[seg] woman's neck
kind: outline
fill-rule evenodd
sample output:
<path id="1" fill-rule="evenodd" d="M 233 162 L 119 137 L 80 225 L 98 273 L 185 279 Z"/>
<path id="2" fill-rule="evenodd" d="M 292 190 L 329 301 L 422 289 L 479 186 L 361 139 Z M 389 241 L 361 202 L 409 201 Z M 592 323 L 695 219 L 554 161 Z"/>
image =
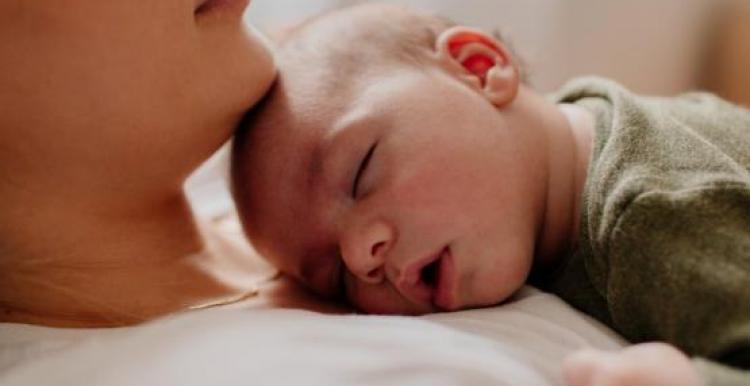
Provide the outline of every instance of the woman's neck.
<path id="1" fill-rule="evenodd" d="M 240 295 L 248 288 L 240 288 L 221 279 L 226 269 L 206 248 L 184 195 L 180 192 L 141 208 L 134 207 L 129 213 L 91 209 L 87 211 L 45 207 L 46 201 L 30 206 L 43 215 L 12 219 L 12 223 L 21 225 L 11 234 L 3 233 L 0 268 L 0 321 L 65 326 L 108 326 L 132 324 L 170 313 Z"/>

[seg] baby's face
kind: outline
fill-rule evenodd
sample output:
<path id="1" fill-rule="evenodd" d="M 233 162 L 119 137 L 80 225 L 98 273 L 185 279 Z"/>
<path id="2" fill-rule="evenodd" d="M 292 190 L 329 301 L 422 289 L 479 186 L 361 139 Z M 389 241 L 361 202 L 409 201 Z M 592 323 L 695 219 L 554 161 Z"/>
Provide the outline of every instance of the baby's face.
<path id="1" fill-rule="evenodd" d="M 257 248 L 283 271 L 289 273 L 319 293 L 328 296 L 344 296 L 364 312 L 412 314 L 498 304 L 521 286 L 531 269 L 537 225 L 533 199 L 539 187 L 534 145 L 522 127 L 512 127 L 484 98 L 441 71 L 392 70 L 379 75 L 366 75 L 346 92 L 325 93 L 314 72 L 301 70 L 285 72 L 272 95 L 264 123 L 245 140 L 253 145 L 246 163 L 248 195 L 238 203 L 247 231 Z"/>

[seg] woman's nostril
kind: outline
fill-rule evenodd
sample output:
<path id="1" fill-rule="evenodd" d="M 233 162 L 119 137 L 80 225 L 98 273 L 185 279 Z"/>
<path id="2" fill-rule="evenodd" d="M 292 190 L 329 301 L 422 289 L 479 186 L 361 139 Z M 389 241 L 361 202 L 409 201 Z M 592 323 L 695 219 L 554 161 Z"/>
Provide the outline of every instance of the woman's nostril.
<path id="1" fill-rule="evenodd" d="M 382 253 L 382 251 L 385 247 L 386 246 L 386 242 L 379 242 L 372 246 L 371 251 L 371 256 L 375 257 Z"/>

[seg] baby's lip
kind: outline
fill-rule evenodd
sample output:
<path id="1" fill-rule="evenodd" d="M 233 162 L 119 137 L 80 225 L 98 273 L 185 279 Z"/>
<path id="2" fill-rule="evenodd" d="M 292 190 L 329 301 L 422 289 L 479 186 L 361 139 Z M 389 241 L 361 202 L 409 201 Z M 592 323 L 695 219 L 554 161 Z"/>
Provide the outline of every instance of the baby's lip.
<path id="1" fill-rule="evenodd" d="M 455 287 L 455 265 L 449 246 L 445 246 L 438 251 L 424 258 L 412 262 L 403 272 L 397 283 L 398 290 L 409 300 L 420 305 L 430 305 L 442 310 L 453 310 Z M 431 270 L 432 280 L 426 281 L 426 270 Z"/>
<path id="2" fill-rule="evenodd" d="M 450 248 L 446 248 L 445 252 L 441 254 L 438 267 L 436 284 L 432 299 L 432 304 L 444 311 L 451 311 L 456 309 L 455 298 L 457 281 L 456 268 L 454 258 Z"/>

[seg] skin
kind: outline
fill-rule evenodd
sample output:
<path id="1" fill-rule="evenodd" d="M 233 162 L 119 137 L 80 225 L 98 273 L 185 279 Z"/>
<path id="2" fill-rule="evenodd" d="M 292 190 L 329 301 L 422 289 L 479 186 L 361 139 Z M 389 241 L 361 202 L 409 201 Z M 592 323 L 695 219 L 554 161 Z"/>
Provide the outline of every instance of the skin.
<path id="1" fill-rule="evenodd" d="M 522 286 L 534 263 L 547 265 L 569 247 L 577 224 L 576 211 L 585 174 L 592 135 L 589 125 L 575 130 L 570 122 L 584 122 L 588 113 L 573 107 L 559 108 L 520 83 L 519 71 L 504 45 L 482 34 L 489 44 L 467 41 L 466 48 L 495 60 L 495 67 L 478 76 L 458 64 L 457 57 L 443 48 L 479 33 L 460 29 L 444 36 L 436 49 L 433 66 L 418 69 L 407 66 L 385 66 L 383 71 L 364 71 L 355 86 L 328 95 L 319 74 L 309 69 L 312 58 L 278 56 L 284 72 L 265 108 L 243 142 L 253 145 L 243 151 L 243 179 L 236 188 L 246 232 L 260 252 L 284 271 L 323 295 L 335 295 L 340 268 L 349 300 L 366 312 L 412 314 L 498 304 Z M 408 269 L 416 263 L 448 247 L 454 264 L 456 284 L 449 303 L 434 305 L 432 299 L 415 297 L 403 278 L 415 274 Z M 374 148 L 366 168 L 362 167 L 364 157 Z M 304 168 L 289 167 L 290 160 Z M 356 195 L 352 194 L 359 173 Z"/>
<path id="2" fill-rule="evenodd" d="M 261 39 L 241 22 L 247 2 L 233 1 L 219 7 L 208 7 L 195 0 L 109 1 L 79 0 L 7 0 L 0 5 L 0 175 L 0 320 L 68 326 L 115 325 L 132 323 L 235 295 L 246 290 L 222 276 L 223 261 L 205 249 L 181 189 L 186 176 L 230 137 L 244 113 L 262 97 L 276 76 L 272 56 Z"/>
<path id="3" fill-rule="evenodd" d="M 688 358 L 676 348 L 664 343 L 645 343 L 626 348 L 618 352 L 610 352 L 595 350 L 586 350 L 578 352 L 568 357 L 563 365 L 563 374 L 569 386 L 628 386 L 633 385 L 656 386 L 701 386 L 705 383 Z"/>
<path id="4" fill-rule="evenodd" d="M 261 253 L 283 271 L 323 296 L 343 296 L 363 312 L 395 314 L 417 314 L 499 304 L 523 285 L 532 268 L 545 269 L 574 246 L 579 223 L 579 206 L 593 140 L 594 117 L 576 106 L 555 106 L 519 82 L 519 70 L 505 46 L 486 34 L 459 26 L 442 33 L 429 62 L 418 68 L 387 62 L 368 61 L 368 68 L 357 67 L 357 75 L 320 71 L 315 68 L 332 62 L 319 59 L 326 46 L 355 50 L 358 42 L 343 40 L 334 17 L 322 27 L 308 26 L 306 30 L 320 46 L 312 57 L 279 55 L 281 78 L 271 96 L 235 150 L 235 192 L 246 233 Z M 670 346 L 643 346 L 632 347 L 651 356 L 634 355 L 629 349 L 602 362 L 579 356 L 565 366 L 569 385 L 584 386 L 703 384 L 686 356 Z M 449 296 L 436 295 L 437 289 L 419 273 L 420 261 L 441 253 L 447 245 L 451 280 Z M 360 24 L 393 8 L 344 15 L 339 22 Z M 665 364 L 679 364 L 669 379 L 653 376 L 650 360 Z M 583 377 L 581 367 L 593 376 Z"/>

